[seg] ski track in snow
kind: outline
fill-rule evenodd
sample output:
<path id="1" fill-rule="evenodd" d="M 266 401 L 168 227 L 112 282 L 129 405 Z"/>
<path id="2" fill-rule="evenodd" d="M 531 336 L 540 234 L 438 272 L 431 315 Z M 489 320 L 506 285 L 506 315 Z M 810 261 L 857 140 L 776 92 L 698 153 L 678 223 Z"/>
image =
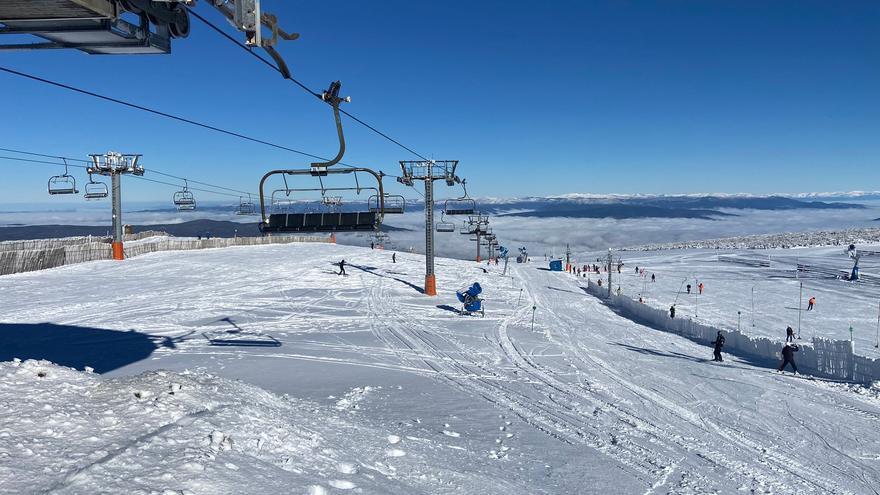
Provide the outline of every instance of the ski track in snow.
<path id="1" fill-rule="evenodd" d="M 705 361 L 712 350 L 675 335 L 656 331 L 624 319 L 581 290 L 577 277 L 537 269 L 539 264 L 511 265 L 511 276 L 501 277 L 498 266 L 485 275 L 472 262 L 437 259 L 439 298 L 427 298 L 406 284 L 422 281 L 423 257 L 400 253 L 397 264 L 390 264 L 390 253 L 343 246 L 289 245 L 146 255 L 121 264 L 98 262 L 0 278 L 0 288 L 9 302 L 0 322 L 42 322 L 148 333 L 157 346 L 150 359 L 113 372 L 115 376 L 162 365 L 248 379 L 282 394 L 297 388 L 271 376 L 321 366 L 308 380 L 326 380 L 335 399 L 328 405 L 292 402 L 298 414 L 285 417 L 280 405 L 252 410 L 257 424 L 265 421 L 258 415 L 273 409 L 272 428 L 306 428 L 299 433 L 320 439 L 321 447 L 282 456 L 279 445 L 268 458 L 264 439 L 255 453 L 229 460 L 217 481 L 276 492 L 264 462 L 281 468 L 285 487 L 299 486 L 302 493 L 454 493 L 459 490 L 487 493 L 568 493 L 580 486 L 567 464 L 595 478 L 595 492 L 672 493 L 876 493 L 880 482 L 880 399 L 879 389 L 821 381 L 795 380 L 733 358 L 720 365 Z M 72 492 L 108 476 L 132 476 L 132 457 L 145 449 L 165 449 L 180 457 L 173 441 L 157 448 L 157 439 L 196 429 L 241 430 L 234 413 L 244 406 L 217 390 L 224 398 L 209 409 L 192 407 L 147 429 L 108 439 L 105 447 L 76 453 L 77 441 L 42 454 L 78 458 L 94 451 L 87 463 L 66 464 L 67 470 L 29 474 L 41 491 Z M 387 409 L 382 404 L 407 402 L 392 378 L 430 380 L 450 403 L 498 410 L 502 419 L 462 417 L 441 405 L 410 404 L 416 411 Z M 436 305 L 457 306 L 452 290 L 477 280 L 484 286 L 486 318 L 461 316 Z M 0 425 L 0 487 L 18 471 L 13 454 L 27 433 Z M 209 470 L 178 470 L 175 480 L 134 482 L 137 487 L 205 487 Z M 204 335 L 221 338 L 276 339 L 280 347 L 213 347 Z M 327 268 L 343 256 L 350 265 L 348 278 L 335 276 Z M 108 387 L 142 379 L 122 377 L 98 380 Z M 555 473 L 545 485 L 536 474 L 543 464 Z M 208 386 L 212 378 L 197 376 L 187 386 Z M 221 454 L 198 447 L 200 461 Z M 176 296 L 168 295 L 167 281 L 177 279 Z M 334 368 L 359 378 L 335 378 Z M 531 332 L 532 304 L 537 305 L 535 330 Z M 245 361 L 254 371 L 236 370 Z M 44 304 L 30 304 L 37 293 Z M 12 390 L 0 402 L 11 403 Z"/>

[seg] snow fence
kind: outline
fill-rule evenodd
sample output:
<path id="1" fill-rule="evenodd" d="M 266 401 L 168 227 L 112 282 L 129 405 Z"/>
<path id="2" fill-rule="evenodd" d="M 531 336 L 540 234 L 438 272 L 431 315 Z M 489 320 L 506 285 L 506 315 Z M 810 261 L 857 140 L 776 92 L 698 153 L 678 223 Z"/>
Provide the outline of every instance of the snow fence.
<path id="1" fill-rule="evenodd" d="M 668 311 L 648 306 L 624 295 L 608 294 L 607 288 L 588 281 L 587 293 L 605 300 L 624 317 L 650 326 L 654 328 L 681 335 L 695 341 L 709 345 L 716 337 L 719 331 L 724 331 L 725 341 L 724 351 L 764 364 L 779 363 L 781 359 L 782 342 L 763 337 L 751 336 L 734 329 L 716 327 L 685 316 L 670 319 Z M 795 358 L 799 370 L 813 375 L 867 384 L 880 379 L 880 360 L 857 355 L 854 351 L 853 342 L 846 340 L 833 340 L 814 337 L 810 345 L 802 345 Z"/>
<path id="2" fill-rule="evenodd" d="M 88 236 L 54 239 L 0 242 L 0 276 L 5 275 L 46 269 L 84 262 L 112 259 L 112 250 L 109 238 Z M 165 233 L 155 232 L 145 232 L 124 237 L 129 242 L 124 249 L 126 257 L 134 257 L 152 252 L 220 248 L 234 246 L 245 246 L 302 242 L 330 242 L 327 237 L 300 236 L 248 237 L 199 239 L 174 238 Z"/>

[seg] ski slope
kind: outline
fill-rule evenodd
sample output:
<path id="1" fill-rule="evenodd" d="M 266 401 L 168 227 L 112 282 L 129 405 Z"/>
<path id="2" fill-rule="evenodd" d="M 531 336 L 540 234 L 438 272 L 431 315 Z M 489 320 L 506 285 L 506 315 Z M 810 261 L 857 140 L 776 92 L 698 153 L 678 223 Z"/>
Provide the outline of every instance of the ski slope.
<path id="1" fill-rule="evenodd" d="M 861 260 L 862 281 L 854 283 L 831 277 L 851 270 L 852 262 L 844 253 L 844 247 L 822 247 L 817 248 L 750 250 L 684 250 L 625 253 L 623 257 L 625 264 L 621 274 L 612 273 L 614 291 L 619 286 L 624 293 L 636 299 L 641 296 L 650 306 L 666 309 L 675 303 L 678 315 L 697 316 L 699 320 L 733 329 L 739 327 L 748 334 L 784 340 L 786 327 L 790 326 L 797 332 L 800 312 L 800 336 L 807 340 L 817 337 L 849 341 L 851 325 L 856 354 L 875 358 L 880 356 L 880 350 L 876 347 L 880 322 L 880 256 L 864 256 Z M 807 304 L 810 297 L 816 297 L 815 309 L 807 312 Z M 634 272 L 637 266 L 646 270 L 646 277 L 640 277 Z M 795 273 L 797 264 L 808 265 L 808 271 Z M 700 296 L 697 285 L 704 282 L 705 292 Z M 877 251 L 879 246 L 859 246 L 867 250 Z M 757 262 L 766 262 L 770 266 L 749 266 Z M 686 284 L 692 285 L 691 294 L 687 294 Z M 649 276 L 656 273 L 656 282 L 652 283 Z M 718 259 L 737 260 L 725 262 Z"/>
<path id="2" fill-rule="evenodd" d="M 439 296 L 431 299 L 418 292 L 425 268 L 422 256 L 400 253 L 392 264 L 391 252 L 336 245 L 294 244 L 148 254 L 122 263 L 95 262 L 0 278 L 0 358 L 48 357 L 62 365 L 94 368 L 94 374 L 33 361 L 0 363 L 0 493 L 90 493 L 102 490 L 142 493 L 713 493 L 877 493 L 880 480 L 880 389 L 777 374 L 766 367 L 730 357 L 722 364 L 711 363 L 711 348 L 625 320 L 582 290 L 576 277 L 547 271 L 542 264 L 513 265 L 511 276 L 502 277 L 498 267 L 448 259 L 437 260 Z M 486 318 L 456 315 L 454 289 L 477 281 L 484 287 Z M 348 276 L 336 276 L 332 263 L 346 259 Z"/>

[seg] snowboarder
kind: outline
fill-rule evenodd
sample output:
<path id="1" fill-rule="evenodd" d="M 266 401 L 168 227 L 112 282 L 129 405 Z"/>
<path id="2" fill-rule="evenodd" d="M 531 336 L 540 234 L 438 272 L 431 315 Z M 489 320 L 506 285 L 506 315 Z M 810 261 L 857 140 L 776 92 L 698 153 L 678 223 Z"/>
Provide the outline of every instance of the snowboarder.
<path id="1" fill-rule="evenodd" d="M 669 310 L 670 318 L 673 319 L 675 318 L 675 314 L 676 310 L 674 303 L 670 308 Z"/>
<path id="2" fill-rule="evenodd" d="M 815 296 L 812 296 L 808 301 L 808 305 L 807 309 L 808 311 L 812 310 L 815 304 L 816 300 Z"/>
<path id="3" fill-rule="evenodd" d="M 689 284 L 687 284 L 686 288 L 687 294 L 690 294 L 691 292 L 691 285 Z"/>
<path id="4" fill-rule="evenodd" d="M 797 368 L 794 359 L 794 352 L 799 352 L 799 345 L 786 343 L 781 352 L 783 359 L 781 364 L 778 369 L 779 373 L 783 371 L 786 365 L 790 363 L 793 370 L 796 375 L 797 373 Z"/>
<path id="5" fill-rule="evenodd" d="M 704 289 L 704 285 L 701 281 L 698 285 L 699 294 L 702 295 Z"/>
<path id="6" fill-rule="evenodd" d="M 337 274 L 340 275 L 347 275 L 345 271 L 345 261 L 343 258 L 340 263 L 338 265 L 340 269 L 340 272 Z"/>
<path id="7" fill-rule="evenodd" d="M 396 263 L 396 253 L 392 253 L 392 262 L 395 263 Z"/>
<path id="8" fill-rule="evenodd" d="M 790 325 L 786 329 L 786 343 L 791 342 L 793 342 L 794 338 L 794 331 Z"/>
<path id="9" fill-rule="evenodd" d="M 711 343 L 714 345 L 714 361 L 721 362 L 723 361 L 721 351 L 725 342 L 725 338 L 720 330 L 717 334 L 716 340 Z"/>
<path id="10" fill-rule="evenodd" d="M 655 274 L 652 273 L 651 277 L 651 281 L 653 284 L 656 280 L 656 278 Z"/>

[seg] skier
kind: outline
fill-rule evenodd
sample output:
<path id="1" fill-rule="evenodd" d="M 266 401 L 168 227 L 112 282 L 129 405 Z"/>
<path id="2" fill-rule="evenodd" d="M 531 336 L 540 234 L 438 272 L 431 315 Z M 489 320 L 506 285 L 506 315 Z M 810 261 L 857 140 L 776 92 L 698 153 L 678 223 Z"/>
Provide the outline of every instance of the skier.
<path id="1" fill-rule="evenodd" d="M 340 269 L 340 272 L 337 274 L 347 276 L 347 275 L 345 271 L 345 261 L 343 258 L 340 263 L 338 265 Z"/>
<path id="2" fill-rule="evenodd" d="M 600 277 L 597 282 L 599 287 L 602 287 L 602 280 Z"/>
<path id="3" fill-rule="evenodd" d="M 395 263 L 396 263 L 396 253 L 392 253 L 392 262 Z"/>
<path id="4" fill-rule="evenodd" d="M 721 362 L 723 361 L 721 354 L 722 349 L 725 341 L 725 338 L 720 330 L 717 334 L 716 340 L 711 343 L 714 345 L 714 361 Z"/>
<path id="5" fill-rule="evenodd" d="M 816 300 L 815 296 L 812 296 L 808 301 L 808 306 L 807 310 L 809 311 L 812 310 L 815 304 Z"/>
<path id="6" fill-rule="evenodd" d="M 799 352 L 799 345 L 786 343 L 783 348 L 781 352 L 783 359 L 781 364 L 777 370 L 782 373 L 786 365 L 790 363 L 793 370 L 796 375 L 797 373 L 797 368 L 794 359 L 794 352 Z"/>
<path id="7" fill-rule="evenodd" d="M 639 268 L 637 265 L 635 268 L 635 273 L 638 274 L 639 274 Z"/>
<path id="8" fill-rule="evenodd" d="M 670 318 L 673 319 L 675 318 L 675 314 L 676 310 L 674 303 L 670 308 L 669 310 Z"/>
<path id="9" fill-rule="evenodd" d="M 691 292 L 691 285 L 689 284 L 687 284 L 686 288 L 687 294 L 690 294 Z"/>
<path id="10" fill-rule="evenodd" d="M 372 251 L 375 247 L 375 246 L 374 242 L 371 241 L 370 246 Z"/>
<path id="11" fill-rule="evenodd" d="M 652 273 L 651 277 L 651 281 L 653 284 L 656 280 L 656 278 L 655 274 Z"/>
<path id="12" fill-rule="evenodd" d="M 704 289 L 704 285 L 701 281 L 698 285 L 699 294 L 702 295 Z"/>
<path id="13" fill-rule="evenodd" d="M 794 338 L 794 331 L 790 325 L 786 329 L 786 343 L 791 342 L 793 342 Z"/>

